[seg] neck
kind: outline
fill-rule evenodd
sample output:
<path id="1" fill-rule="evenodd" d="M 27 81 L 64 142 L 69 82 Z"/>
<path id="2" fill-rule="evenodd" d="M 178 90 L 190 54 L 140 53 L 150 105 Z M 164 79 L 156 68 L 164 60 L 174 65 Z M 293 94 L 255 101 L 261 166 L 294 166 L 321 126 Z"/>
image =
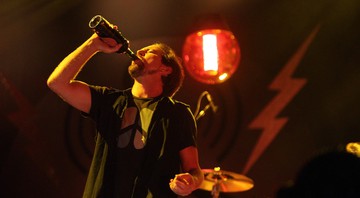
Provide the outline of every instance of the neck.
<path id="1" fill-rule="evenodd" d="M 161 95 L 163 90 L 162 89 L 162 84 L 156 83 L 141 83 L 136 80 L 135 80 L 131 91 L 133 96 L 141 98 L 153 98 Z"/>

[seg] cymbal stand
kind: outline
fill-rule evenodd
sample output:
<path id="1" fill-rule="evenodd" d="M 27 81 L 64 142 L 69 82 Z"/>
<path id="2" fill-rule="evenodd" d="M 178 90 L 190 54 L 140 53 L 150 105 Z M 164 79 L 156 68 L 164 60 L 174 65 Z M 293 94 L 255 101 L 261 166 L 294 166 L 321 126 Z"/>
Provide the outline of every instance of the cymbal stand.
<path id="1" fill-rule="evenodd" d="M 214 181 L 215 181 L 213 186 L 212 189 L 211 194 L 213 198 L 218 198 L 220 194 L 220 186 L 223 180 L 222 174 L 220 170 L 220 167 L 215 167 L 214 170 Z"/>

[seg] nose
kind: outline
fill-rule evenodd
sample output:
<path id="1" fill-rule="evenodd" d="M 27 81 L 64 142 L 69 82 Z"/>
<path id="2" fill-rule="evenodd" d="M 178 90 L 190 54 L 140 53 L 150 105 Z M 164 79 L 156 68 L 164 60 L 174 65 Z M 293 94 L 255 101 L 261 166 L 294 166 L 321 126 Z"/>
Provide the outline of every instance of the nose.
<path id="1" fill-rule="evenodd" d="M 145 50 L 138 50 L 137 53 L 138 56 L 144 56 L 145 54 Z"/>

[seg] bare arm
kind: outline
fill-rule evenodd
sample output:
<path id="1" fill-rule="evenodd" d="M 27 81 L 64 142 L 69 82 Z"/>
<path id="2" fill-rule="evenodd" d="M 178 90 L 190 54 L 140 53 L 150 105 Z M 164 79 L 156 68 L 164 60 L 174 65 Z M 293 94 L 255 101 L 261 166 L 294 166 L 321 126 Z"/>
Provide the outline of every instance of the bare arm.
<path id="1" fill-rule="evenodd" d="M 91 99 L 90 90 L 87 84 L 83 82 L 76 80 L 75 79 L 77 75 L 90 58 L 98 52 L 101 51 L 107 53 L 112 53 L 117 51 L 121 46 L 120 44 L 116 44 L 115 40 L 103 40 L 99 38 L 95 33 L 91 37 L 75 50 L 66 57 L 60 63 L 48 78 L 47 83 L 48 87 L 58 95 L 65 101 L 77 109 L 84 112 L 89 113 L 91 105 Z"/>
<path id="2" fill-rule="evenodd" d="M 184 173 L 176 175 L 175 178 L 170 181 L 170 188 L 177 194 L 183 196 L 189 195 L 192 191 L 196 190 L 201 184 L 204 178 L 203 174 L 199 165 L 198 158 L 198 152 L 196 147 L 192 146 L 190 146 L 180 151 L 180 156 L 182 164 L 181 163 L 182 167 Z"/>

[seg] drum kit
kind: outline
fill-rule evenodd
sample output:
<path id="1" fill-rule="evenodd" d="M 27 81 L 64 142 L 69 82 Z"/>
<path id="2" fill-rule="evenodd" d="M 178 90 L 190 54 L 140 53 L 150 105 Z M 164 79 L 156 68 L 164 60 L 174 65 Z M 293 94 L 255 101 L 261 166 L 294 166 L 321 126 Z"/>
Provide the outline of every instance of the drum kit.
<path id="1" fill-rule="evenodd" d="M 200 189 L 208 191 L 210 191 L 213 198 L 218 198 L 221 192 L 226 193 L 230 193 L 246 191 L 251 189 L 254 185 L 254 184 L 253 180 L 243 175 L 227 171 L 220 170 L 220 167 L 216 167 L 213 169 L 202 169 L 202 170 L 204 174 L 204 180 L 201 185 Z"/>

